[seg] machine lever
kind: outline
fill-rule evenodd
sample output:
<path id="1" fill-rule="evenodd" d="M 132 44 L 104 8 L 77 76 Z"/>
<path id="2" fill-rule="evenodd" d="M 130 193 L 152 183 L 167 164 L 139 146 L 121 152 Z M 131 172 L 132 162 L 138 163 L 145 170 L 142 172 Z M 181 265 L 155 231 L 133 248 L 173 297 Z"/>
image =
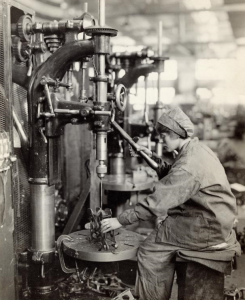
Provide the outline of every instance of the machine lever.
<path id="1" fill-rule="evenodd" d="M 140 147 L 137 143 L 134 142 L 134 141 L 115 121 L 111 121 L 111 124 L 122 136 L 133 148 L 134 150 L 138 152 L 140 156 L 142 156 L 149 165 L 149 166 L 155 170 L 159 167 L 157 163 L 148 156 L 145 152 L 141 151 L 139 151 Z"/>

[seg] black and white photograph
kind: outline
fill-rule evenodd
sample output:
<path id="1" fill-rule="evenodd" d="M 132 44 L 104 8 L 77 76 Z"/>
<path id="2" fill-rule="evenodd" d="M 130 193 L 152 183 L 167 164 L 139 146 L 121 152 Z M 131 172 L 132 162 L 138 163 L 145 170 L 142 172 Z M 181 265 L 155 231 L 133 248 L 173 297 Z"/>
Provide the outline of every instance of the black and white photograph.
<path id="1" fill-rule="evenodd" d="M 245 0 L 0 0 L 0 300 L 245 300 Z"/>

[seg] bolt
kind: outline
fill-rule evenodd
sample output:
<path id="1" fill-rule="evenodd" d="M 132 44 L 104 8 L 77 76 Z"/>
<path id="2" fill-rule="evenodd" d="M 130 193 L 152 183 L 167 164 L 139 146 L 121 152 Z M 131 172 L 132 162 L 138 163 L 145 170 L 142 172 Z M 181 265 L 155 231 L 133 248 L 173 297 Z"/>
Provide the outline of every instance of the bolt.
<path id="1" fill-rule="evenodd" d="M 85 117 L 86 116 L 89 114 L 89 110 L 88 110 L 85 109 L 81 111 L 81 116 Z"/>
<path id="2" fill-rule="evenodd" d="M 78 119 L 76 118 L 72 118 L 71 121 L 72 124 L 76 124 L 78 121 Z"/>

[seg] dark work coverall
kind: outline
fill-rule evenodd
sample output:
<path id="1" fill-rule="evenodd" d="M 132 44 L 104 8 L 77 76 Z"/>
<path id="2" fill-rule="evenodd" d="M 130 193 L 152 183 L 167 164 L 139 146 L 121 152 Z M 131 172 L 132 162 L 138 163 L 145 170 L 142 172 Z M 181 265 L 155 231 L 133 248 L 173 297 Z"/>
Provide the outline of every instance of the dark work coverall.
<path id="1" fill-rule="evenodd" d="M 199 142 L 198 138 L 194 138 L 184 145 L 181 149 L 172 166 L 168 166 L 164 161 L 158 171 L 159 180 L 154 187 L 153 193 L 137 204 L 134 209 L 127 210 L 118 217 L 119 222 L 123 225 L 131 224 L 139 220 L 147 220 L 154 217 L 162 220 L 158 226 L 141 245 L 138 252 L 138 273 L 136 281 L 136 290 L 141 300 L 164 300 L 170 298 L 174 274 L 174 257 L 177 251 L 183 249 L 201 251 L 217 251 L 227 249 L 233 250 L 240 254 L 240 246 L 236 239 L 233 227 L 236 211 L 236 199 L 232 193 L 223 167 L 214 153 L 206 146 Z"/>

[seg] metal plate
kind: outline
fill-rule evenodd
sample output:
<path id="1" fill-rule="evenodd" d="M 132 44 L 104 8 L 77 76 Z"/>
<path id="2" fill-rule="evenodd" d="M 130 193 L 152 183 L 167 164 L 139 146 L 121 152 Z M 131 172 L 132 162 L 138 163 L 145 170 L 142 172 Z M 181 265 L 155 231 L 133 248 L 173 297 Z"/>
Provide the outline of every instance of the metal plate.
<path id="1" fill-rule="evenodd" d="M 115 238 L 118 245 L 118 248 L 112 251 L 106 251 L 104 250 L 98 251 L 98 245 L 89 242 L 87 238 L 89 235 L 89 230 L 85 230 L 74 232 L 69 235 L 74 241 L 63 240 L 63 249 L 66 254 L 75 258 L 88 261 L 103 262 L 110 262 L 126 260 L 134 258 L 136 256 L 138 248 L 140 244 L 144 239 L 140 234 L 122 229 L 115 231 Z"/>
<path id="2" fill-rule="evenodd" d="M 103 185 L 104 189 L 114 191 L 137 191 L 146 190 L 153 187 L 154 182 L 154 178 L 148 177 L 143 181 L 134 181 L 132 175 L 127 174 L 125 175 L 107 175 L 103 180 Z"/>

